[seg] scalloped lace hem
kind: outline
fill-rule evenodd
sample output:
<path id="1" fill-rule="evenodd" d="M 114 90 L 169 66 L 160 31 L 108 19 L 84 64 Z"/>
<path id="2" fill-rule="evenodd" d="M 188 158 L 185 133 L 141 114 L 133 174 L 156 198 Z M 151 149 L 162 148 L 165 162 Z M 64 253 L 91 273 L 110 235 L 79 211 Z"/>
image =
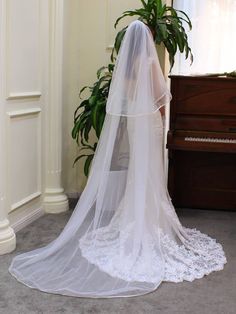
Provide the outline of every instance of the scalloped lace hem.
<path id="1" fill-rule="evenodd" d="M 90 233 L 90 235 L 80 239 L 80 246 L 83 257 L 103 271 L 112 276 L 128 281 L 138 281 L 152 283 L 156 283 L 162 281 L 174 282 L 191 281 L 201 278 L 205 275 L 207 275 L 214 271 L 222 270 L 227 261 L 222 246 L 216 240 L 201 232 L 195 229 L 183 228 L 187 236 L 183 244 L 179 244 L 164 233 L 162 229 L 157 228 L 155 241 L 150 235 L 146 237 L 145 242 L 146 244 L 145 249 L 140 249 L 138 254 L 134 255 L 125 253 L 124 245 L 129 236 L 130 226 L 128 231 L 120 233 L 116 230 L 106 230 L 106 228 L 101 228 L 94 233 Z"/>
<path id="2" fill-rule="evenodd" d="M 164 281 L 176 282 L 191 281 L 202 278 L 205 275 L 207 275 L 214 271 L 218 271 L 223 269 L 226 262 L 226 257 L 221 244 L 217 243 L 216 240 L 205 234 L 195 229 L 183 228 L 189 238 L 182 245 L 178 245 L 175 241 L 171 240 L 168 235 L 164 234 L 161 235 L 162 250 L 164 255 L 165 265 L 165 272 Z"/>

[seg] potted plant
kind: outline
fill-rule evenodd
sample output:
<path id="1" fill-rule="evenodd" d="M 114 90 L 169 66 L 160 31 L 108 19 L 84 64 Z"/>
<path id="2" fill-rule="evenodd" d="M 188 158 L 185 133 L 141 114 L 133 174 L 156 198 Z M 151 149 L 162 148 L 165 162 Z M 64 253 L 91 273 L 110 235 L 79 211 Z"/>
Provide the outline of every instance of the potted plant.
<path id="1" fill-rule="evenodd" d="M 106 112 L 106 103 L 109 91 L 112 75 L 114 64 L 110 64 L 106 67 L 101 67 L 97 72 L 97 81 L 91 86 L 86 86 L 82 88 L 80 92 L 80 97 L 84 90 L 88 89 L 90 92 L 90 96 L 86 99 L 82 101 L 74 113 L 74 126 L 72 130 L 72 136 L 76 141 L 80 148 L 80 151 L 84 151 L 87 153 L 82 153 L 74 160 L 74 164 L 82 158 L 85 158 L 84 167 L 84 172 L 85 176 L 88 176 L 89 168 L 95 152 L 97 144 L 97 141 L 93 145 L 89 144 L 89 138 L 90 132 L 94 131 L 97 138 L 99 138 L 102 128 Z"/>
<path id="2" fill-rule="evenodd" d="M 75 159 L 74 164 L 82 158 L 85 158 L 84 167 L 84 174 L 88 177 L 89 169 L 97 145 L 96 141 L 92 146 L 89 142 L 89 136 L 94 130 L 97 138 L 99 138 L 106 112 L 106 103 L 109 91 L 115 60 L 120 48 L 120 46 L 128 26 L 127 26 L 117 33 L 111 56 L 111 63 L 106 67 L 100 68 L 97 72 L 97 81 L 91 86 L 86 86 L 80 91 L 80 95 L 85 89 L 89 89 L 90 95 L 87 99 L 83 100 L 74 113 L 74 126 L 72 130 L 72 136 L 80 147 L 81 154 Z M 182 11 L 176 10 L 172 7 L 165 4 L 160 0 L 141 0 L 142 7 L 138 9 L 125 11 L 116 21 L 115 28 L 120 20 L 128 16 L 135 16 L 149 27 L 153 35 L 154 40 L 157 45 L 164 45 L 169 55 L 170 69 L 173 67 L 177 51 L 184 53 L 186 58 L 193 59 L 191 49 L 188 44 L 188 37 L 184 25 L 186 24 L 191 30 L 192 26 L 189 17 Z"/>

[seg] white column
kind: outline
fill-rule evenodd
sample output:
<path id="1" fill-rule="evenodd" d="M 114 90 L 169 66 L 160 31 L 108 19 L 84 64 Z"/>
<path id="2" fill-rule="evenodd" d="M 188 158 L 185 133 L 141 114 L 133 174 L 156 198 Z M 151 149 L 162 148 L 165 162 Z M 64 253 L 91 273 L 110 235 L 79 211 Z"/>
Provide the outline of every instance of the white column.
<path id="1" fill-rule="evenodd" d="M 0 255 L 7 253 L 8 253 L 14 250 L 16 246 L 16 238 L 13 229 L 10 227 L 8 217 L 8 213 L 6 203 L 6 171 L 5 152 L 4 147 L 6 147 L 4 144 L 4 115 L 3 110 L 0 110 Z"/>
<path id="2" fill-rule="evenodd" d="M 8 213 L 6 202 L 6 186 L 7 182 L 6 169 L 6 161 L 5 124 L 5 118 L 4 79 L 4 72 L 3 68 L 4 62 L 4 57 L 5 25 L 5 16 L 4 14 L 5 10 L 3 1 L 0 0 L 0 255 L 11 252 L 15 249 L 16 245 L 16 238 L 13 229 L 9 226 Z"/>
<path id="3" fill-rule="evenodd" d="M 64 192 L 64 190 L 61 185 L 62 143 L 62 72 L 63 50 L 63 0 L 52 0 L 49 2 L 50 8 L 50 14 L 49 21 L 50 25 L 49 30 L 49 52 L 50 56 L 49 61 L 49 81 L 48 92 L 49 90 L 48 101 L 46 111 L 46 170 L 46 185 L 44 201 L 44 208 L 46 213 L 59 213 L 68 210 L 68 199 Z"/>

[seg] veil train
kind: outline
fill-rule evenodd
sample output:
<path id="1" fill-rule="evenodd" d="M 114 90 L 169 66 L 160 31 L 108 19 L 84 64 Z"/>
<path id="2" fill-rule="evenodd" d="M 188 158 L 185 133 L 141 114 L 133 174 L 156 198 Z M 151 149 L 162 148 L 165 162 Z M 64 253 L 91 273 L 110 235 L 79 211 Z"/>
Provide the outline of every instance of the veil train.
<path id="1" fill-rule="evenodd" d="M 213 239 L 197 230 L 183 227 L 176 214 L 167 190 L 163 167 L 163 128 L 160 107 L 170 101 L 171 95 L 167 88 L 160 66 L 152 36 L 147 26 L 138 20 L 130 24 L 122 43 L 115 67 L 107 104 L 107 113 L 86 186 L 67 224 L 59 236 L 48 245 L 16 256 L 9 267 L 9 272 L 27 286 L 51 293 L 83 297 L 126 297 L 145 294 L 154 290 L 164 281 L 179 282 L 185 280 L 192 281 L 214 271 L 223 269 L 226 259 L 222 246 Z"/>

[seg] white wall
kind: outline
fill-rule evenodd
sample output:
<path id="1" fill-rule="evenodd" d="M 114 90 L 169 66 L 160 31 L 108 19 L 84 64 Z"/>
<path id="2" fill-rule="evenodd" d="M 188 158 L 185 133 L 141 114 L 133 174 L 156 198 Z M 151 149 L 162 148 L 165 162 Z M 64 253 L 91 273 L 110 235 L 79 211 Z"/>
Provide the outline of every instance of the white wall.
<path id="1" fill-rule="evenodd" d="M 73 113 L 79 102 L 78 94 L 82 86 L 92 84 L 96 78 L 96 69 L 108 63 L 116 32 L 113 27 L 115 20 L 124 10 L 141 6 L 139 0 L 96 0 L 92 1 L 82 0 L 0 0 L 0 101 L 0 254 L 13 250 L 15 246 L 15 232 L 46 212 L 57 213 L 68 209 L 68 201 L 62 186 L 70 193 L 80 193 L 84 187 L 85 181 L 81 164 L 72 169 L 73 160 L 77 155 L 78 149 L 75 143 L 71 138 L 71 130 L 73 126 Z M 63 150 L 63 159 L 61 162 L 61 154 Z"/>
<path id="2" fill-rule="evenodd" d="M 113 26 L 116 19 L 120 16 L 123 11 L 140 7 L 140 0 L 96 0 L 92 1 L 82 0 L 71 0 L 65 2 L 65 19 L 64 42 L 64 66 L 63 97 L 63 185 L 67 193 L 71 196 L 76 196 L 76 193 L 81 193 L 86 180 L 83 174 L 83 162 L 78 162 L 74 168 L 72 168 L 73 160 L 77 156 L 78 152 L 75 141 L 71 140 L 71 130 L 73 126 L 73 113 L 80 101 L 78 95 L 81 88 L 86 85 L 91 85 L 96 79 L 96 72 L 99 67 L 108 64 L 114 39 L 117 32 Z M 123 23 L 126 25 L 131 20 L 127 18 Z M 118 30 L 122 26 L 121 22 Z"/>
<path id="3" fill-rule="evenodd" d="M 63 185 L 69 196 L 75 197 L 82 192 L 86 179 L 83 174 L 83 162 L 80 161 L 72 168 L 73 161 L 78 154 L 78 147 L 71 137 L 71 130 L 73 126 L 73 114 L 80 101 L 78 95 L 81 88 L 86 85 L 91 85 L 96 79 L 96 72 L 99 67 L 108 64 L 114 39 L 117 32 L 123 25 L 127 25 L 131 19 L 127 18 L 120 22 L 119 26 L 116 31 L 113 26 L 116 19 L 126 10 L 142 7 L 140 0 L 96 0 L 92 1 L 84 0 L 69 0 L 65 1 L 64 30 L 64 49 L 63 82 Z M 162 47 L 158 52 L 162 67 L 167 75 L 169 66 L 165 59 L 165 52 Z M 171 0 L 167 0 L 168 4 L 171 5 Z"/>
<path id="4" fill-rule="evenodd" d="M 61 98 L 62 38 L 60 27 L 63 27 L 63 0 L 0 0 L 0 19 L 1 23 L 0 32 L 0 123 L 0 250 L 0 255 L 13 250 L 15 246 L 15 232 L 45 212 L 60 212 L 68 209 L 68 201 L 61 187 Z"/>
<path id="5" fill-rule="evenodd" d="M 29 215 L 39 216 L 42 212 L 41 204 L 43 175 L 42 169 L 43 165 L 42 152 L 43 139 L 42 128 L 42 119 L 44 103 L 44 93 L 42 71 L 43 57 L 43 35 L 45 35 L 43 15 L 39 14 L 45 10 L 44 3 L 40 3 L 39 0 L 27 0 L 17 1 L 11 0 L 5 1 L 1 0 L 1 19 L 2 23 L 1 32 L 1 103 L 2 109 L 1 113 L 3 140 L 0 150 L 1 162 L 5 171 L 3 176 L 1 176 L 4 202 L 1 207 L 0 211 L 6 214 L 5 219 L 9 219 L 12 225 L 16 222 L 19 217 L 19 212 L 23 213 L 24 217 Z"/>

